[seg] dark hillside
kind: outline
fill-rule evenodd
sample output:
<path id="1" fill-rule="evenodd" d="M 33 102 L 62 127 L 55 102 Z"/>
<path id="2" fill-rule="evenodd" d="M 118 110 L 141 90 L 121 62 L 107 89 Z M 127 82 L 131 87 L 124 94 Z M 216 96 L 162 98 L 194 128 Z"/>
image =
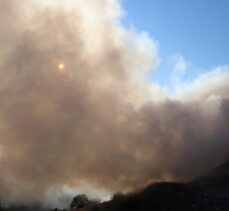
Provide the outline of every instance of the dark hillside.
<path id="1" fill-rule="evenodd" d="M 137 192 L 125 194 L 120 193 L 114 194 L 112 199 L 109 201 L 101 203 L 98 201 L 86 201 L 84 208 L 72 209 L 65 209 L 65 211 L 74 211 L 78 210 L 83 211 L 229 211 L 229 163 L 228 161 L 207 175 L 196 179 L 189 183 L 183 183 L 166 182 L 154 183 Z M 0 211 L 47 211 L 47 209 L 42 208 L 39 206 L 10 206 L 8 207 L 0 207 Z M 64 211 L 57 209 L 51 209 L 54 211 Z M 78 195 L 82 198 L 83 195 Z"/>
<path id="2" fill-rule="evenodd" d="M 229 162 L 228 162 L 216 169 L 208 175 L 195 180 L 189 183 L 184 184 L 168 182 L 164 182 L 152 184 L 140 191 L 139 192 L 122 195 L 107 202 L 80 210 L 85 211 L 155 211 L 218 211 L 229 211 Z"/>

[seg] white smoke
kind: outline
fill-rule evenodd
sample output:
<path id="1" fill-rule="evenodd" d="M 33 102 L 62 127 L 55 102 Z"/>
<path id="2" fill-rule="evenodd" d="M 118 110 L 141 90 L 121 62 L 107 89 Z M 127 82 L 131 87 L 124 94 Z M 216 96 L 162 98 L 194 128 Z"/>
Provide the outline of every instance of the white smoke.
<path id="1" fill-rule="evenodd" d="M 145 33 L 126 28 L 121 23 L 120 19 L 123 13 L 119 1 L 112 0 L 56 1 L 27 0 L 23 1 L 11 0 L 0 0 L 0 29 L 0 54 L 0 165 L 1 169 L 0 180 L 1 198 L 6 201 L 17 201 L 38 200 L 57 187 L 73 187 L 91 186 L 112 191 L 129 190 L 152 181 L 165 179 L 186 180 L 203 173 L 224 160 L 228 156 L 229 92 L 229 71 L 227 66 L 218 68 L 200 77 L 190 84 L 186 85 L 173 96 L 157 85 L 147 83 L 144 79 L 145 75 L 158 64 L 157 43 Z M 61 70 L 59 64 L 63 64 Z"/>

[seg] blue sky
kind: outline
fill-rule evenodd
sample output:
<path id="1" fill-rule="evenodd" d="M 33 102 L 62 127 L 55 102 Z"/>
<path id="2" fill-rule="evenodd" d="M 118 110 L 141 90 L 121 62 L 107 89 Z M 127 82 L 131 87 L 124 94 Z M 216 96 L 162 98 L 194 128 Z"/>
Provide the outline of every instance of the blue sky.
<path id="1" fill-rule="evenodd" d="M 158 68 L 151 73 L 150 80 L 158 82 L 161 86 L 170 87 L 172 83 L 171 75 L 174 68 L 174 62 L 178 60 L 182 60 L 186 62 L 186 66 L 180 66 L 181 72 L 180 77 L 185 81 L 190 81 L 197 77 L 198 75 L 211 69 L 217 66 L 225 65 L 229 64 L 229 0 L 140 0 L 123 0 L 122 4 L 126 13 L 123 22 L 126 26 L 133 25 L 139 30 L 147 31 L 151 37 L 159 42 L 159 55 L 161 62 Z"/>

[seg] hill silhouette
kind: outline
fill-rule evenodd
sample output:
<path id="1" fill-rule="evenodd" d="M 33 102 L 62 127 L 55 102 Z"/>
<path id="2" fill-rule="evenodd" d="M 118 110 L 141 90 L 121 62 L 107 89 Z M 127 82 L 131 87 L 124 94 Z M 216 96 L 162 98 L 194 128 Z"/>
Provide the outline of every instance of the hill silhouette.
<path id="1" fill-rule="evenodd" d="M 214 171 L 207 175 L 194 180 L 192 182 L 181 184 L 183 183 L 166 182 L 154 183 L 139 191 L 134 193 L 123 194 L 119 194 L 119 196 L 114 198 L 110 201 L 80 209 L 80 211 L 155 211 L 218 211 L 216 210 L 225 211 L 229 211 L 229 162 L 226 162 L 221 166 L 215 169 Z"/>
<path id="2" fill-rule="evenodd" d="M 211 172 L 209 174 L 196 179 L 188 183 L 163 182 L 153 183 L 138 191 L 126 194 L 118 193 L 114 194 L 111 200 L 106 202 L 92 201 L 91 202 L 86 200 L 85 206 L 80 206 L 77 208 L 67 208 L 63 210 L 56 208 L 51 211 L 77 211 L 75 210 L 84 211 L 228 211 L 229 209 L 229 161 L 228 161 Z M 47 211 L 48 209 L 38 205 L 32 206 L 19 205 L 0 207 L 0 211 Z M 81 194 L 83 197 L 85 201 L 85 196 Z"/>

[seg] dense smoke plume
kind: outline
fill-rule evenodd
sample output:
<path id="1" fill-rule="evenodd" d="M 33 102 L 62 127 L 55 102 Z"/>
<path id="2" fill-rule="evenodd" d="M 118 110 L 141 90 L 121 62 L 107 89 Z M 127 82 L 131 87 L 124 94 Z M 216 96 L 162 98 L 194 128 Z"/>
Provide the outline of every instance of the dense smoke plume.
<path id="1" fill-rule="evenodd" d="M 121 25 L 120 20 L 122 13 L 119 2 L 115 0 L 67 0 L 0 0 L 0 169 L 0 191 L 2 200 L 15 201 L 38 199 L 53 188 L 65 185 L 72 187 L 88 185 L 113 191 L 129 190 L 152 181 L 165 179 L 186 180 L 205 172 L 227 158 L 229 151 L 229 70 L 227 66 L 218 67 L 200 77 L 171 96 L 159 86 L 147 83 L 144 78 L 145 74 L 157 65 L 157 44 L 144 33 L 139 33 L 132 29 L 127 29 Z"/>

